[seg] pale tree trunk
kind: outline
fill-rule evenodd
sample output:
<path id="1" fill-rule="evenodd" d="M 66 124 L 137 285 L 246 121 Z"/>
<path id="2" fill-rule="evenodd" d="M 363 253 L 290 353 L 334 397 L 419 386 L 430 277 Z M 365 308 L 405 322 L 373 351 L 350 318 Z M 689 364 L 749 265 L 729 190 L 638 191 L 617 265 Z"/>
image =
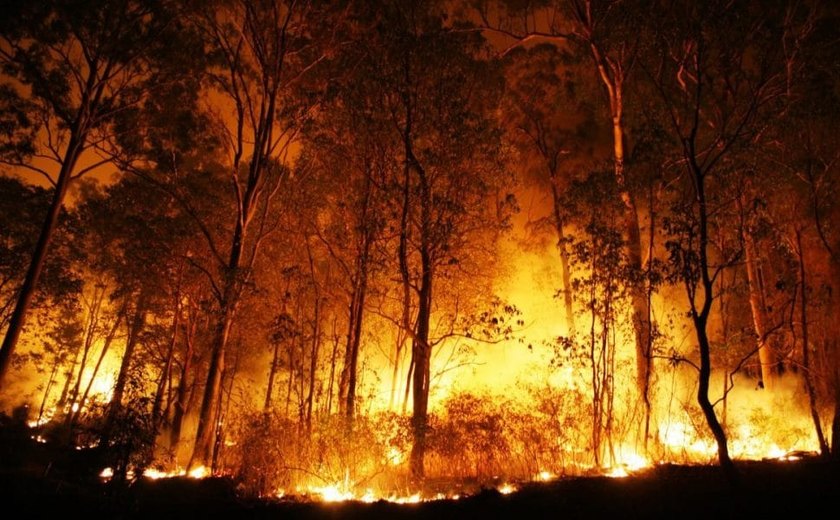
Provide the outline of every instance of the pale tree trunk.
<path id="1" fill-rule="evenodd" d="M 599 46 L 590 40 L 590 50 L 601 80 L 605 88 L 609 103 L 613 141 L 613 157 L 614 175 L 623 206 L 623 220 L 622 224 L 627 251 L 627 257 L 630 267 L 640 273 L 644 271 L 641 250 L 641 233 L 636 203 L 627 181 L 625 167 L 625 148 L 626 140 L 623 113 L 624 70 L 623 65 L 604 56 Z M 649 302 L 644 282 L 630 284 L 629 288 L 635 343 L 636 377 L 637 388 L 643 400 L 647 400 L 649 391 L 651 330 Z"/>
<path id="2" fill-rule="evenodd" d="M 571 283 L 570 265 L 567 244 L 567 239 L 564 228 L 565 224 L 565 219 L 563 218 L 562 203 L 557 183 L 556 169 L 552 167 L 550 170 L 550 176 L 553 204 L 554 225 L 557 236 L 557 244 L 560 260 L 563 285 L 563 294 L 567 333 L 569 337 L 574 337 L 575 333 L 575 321 L 573 305 L 574 293 Z"/>
<path id="3" fill-rule="evenodd" d="M 761 261 L 758 257 L 754 240 L 750 233 L 746 229 L 742 230 L 744 245 L 745 260 L 749 289 L 749 298 L 754 328 L 756 334 L 762 382 L 765 390 L 772 390 L 774 386 L 776 360 L 768 340 L 768 321 L 763 281 L 759 265 Z"/>

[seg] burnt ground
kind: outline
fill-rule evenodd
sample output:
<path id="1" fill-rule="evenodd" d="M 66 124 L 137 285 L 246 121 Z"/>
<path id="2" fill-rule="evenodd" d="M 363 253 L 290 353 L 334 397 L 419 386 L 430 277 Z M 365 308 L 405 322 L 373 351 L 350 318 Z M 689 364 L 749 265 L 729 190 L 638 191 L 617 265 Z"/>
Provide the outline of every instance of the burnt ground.
<path id="1" fill-rule="evenodd" d="M 3 518 L 65 517 L 162 519 L 166 518 L 355 519 L 382 518 L 394 519 L 501 518 L 713 518 L 787 518 L 791 520 L 824 511 L 829 519 L 840 517 L 840 465 L 813 457 L 791 462 L 773 461 L 738 462 L 740 478 L 737 486 L 727 483 L 718 467 L 663 465 L 623 478 L 593 477 L 566 478 L 547 483 L 523 484 L 517 493 L 503 495 L 494 489 L 486 489 L 457 501 L 441 501 L 402 505 L 383 502 L 367 503 L 319 503 L 249 499 L 238 495 L 233 480 L 220 478 L 198 480 L 177 478 L 154 481 L 142 479 L 132 485 L 119 487 L 103 483 L 96 475 L 98 469 L 87 452 L 57 452 L 50 443 L 20 442 L 6 434 L 0 437 L 0 499 L 3 512 L 24 511 L 22 516 L 2 514 Z"/>

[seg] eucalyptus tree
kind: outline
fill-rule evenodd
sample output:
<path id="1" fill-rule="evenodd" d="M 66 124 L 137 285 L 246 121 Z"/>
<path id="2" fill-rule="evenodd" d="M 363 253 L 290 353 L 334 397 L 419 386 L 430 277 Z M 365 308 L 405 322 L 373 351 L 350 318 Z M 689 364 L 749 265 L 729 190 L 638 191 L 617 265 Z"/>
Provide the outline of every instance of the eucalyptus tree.
<path id="1" fill-rule="evenodd" d="M 504 222 L 504 198 L 494 202 L 493 197 L 502 192 L 506 177 L 501 135 L 492 118 L 501 88 L 499 69 L 482 57 L 485 45 L 480 35 L 447 28 L 439 2 L 420 2 L 409 6 L 396 1 L 377 6 L 377 22 L 371 32 L 371 57 L 378 66 L 381 97 L 392 133 L 390 139 L 398 143 L 396 177 L 390 184 L 395 230 L 396 262 L 407 305 L 416 309 L 412 320 L 406 311 L 400 324 L 412 341 L 412 416 L 413 444 L 410 460 L 411 474 L 423 478 L 433 346 L 462 328 L 457 287 L 467 291 L 466 280 L 476 289 L 487 279 L 488 246 Z M 448 313 L 442 296 L 454 298 Z"/>
<path id="2" fill-rule="evenodd" d="M 625 248 L 633 268 L 640 273 L 647 271 L 643 254 L 642 234 L 635 185 L 638 181 L 628 160 L 632 155 L 633 138 L 628 131 L 628 97 L 632 92 L 637 80 L 634 75 L 645 34 L 649 26 L 649 14 L 656 6 L 656 2 L 615 0 L 543 0 L 525 3 L 507 0 L 468 0 L 469 16 L 477 21 L 477 27 L 497 35 L 505 52 L 516 47 L 542 41 L 564 48 L 571 47 L 589 55 L 593 72 L 601 86 L 607 107 L 602 116 L 611 129 L 611 159 L 617 191 L 624 208 L 621 218 Z M 653 341 L 649 289 L 643 276 L 634 276 L 629 282 L 631 315 L 635 336 L 636 381 L 640 396 L 647 402 L 650 389 L 651 349 Z"/>
<path id="3" fill-rule="evenodd" d="M 674 208 L 668 227 L 671 237 L 667 244 L 674 278 L 682 283 L 687 297 L 688 314 L 693 324 L 699 356 L 697 400 L 718 447 L 718 459 L 727 476 L 734 480 L 736 472 L 729 453 L 726 436 L 709 395 L 709 383 L 712 369 L 710 356 L 709 319 L 716 298 L 715 281 L 723 270 L 739 260 L 741 252 L 717 252 L 710 237 L 716 228 L 732 224 L 719 220 L 724 208 L 735 203 L 728 174 L 738 165 L 738 154 L 754 146 L 771 119 L 784 113 L 792 55 L 788 54 L 787 38 L 804 30 L 801 18 L 786 18 L 795 7 L 781 4 L 757 13 L 754 6 L 715 1 L 698 4 L 676 0 L 657 11 L 657 31 L 644 67 L 648 79 L 658 92 L 676 157 L 674 170 L 678 177 L 675 187 L 683 197 Z"/>
<path id="4" fill-rule="evenodd" d="M 116 131 L 115 124 L 122 113 L 142 100 L 154 83 L 149 81 L 153 61 L 152 56 L 173 13 L 168 2 L 151 3 L 127 0 L 96 2 L 77 0 L 59 0 L 48 2 L 6 2 L 0 29 L 0 64 L 2 68 L 2 120 L 14 123 L 11 127 L 5 125 L 0 146 L 0 161 L 40 177 L 54 188 L 52 198 L 15 304 L 0 352 L 0 386 L 8 370 L 9 362 L 18 342 L 70 184 L 74 180 L 111 162 L 109 155 L 95 153 Z"/>

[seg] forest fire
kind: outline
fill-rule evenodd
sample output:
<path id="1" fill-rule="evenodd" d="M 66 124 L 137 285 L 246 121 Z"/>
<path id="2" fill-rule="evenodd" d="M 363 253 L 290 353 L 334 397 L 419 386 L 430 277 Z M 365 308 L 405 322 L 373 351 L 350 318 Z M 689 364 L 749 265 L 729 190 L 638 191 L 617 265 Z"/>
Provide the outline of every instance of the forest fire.
<path id="1" fill-rule="evenodd" d="M 448 504 L 514 504 L 591 479 L 610 491 L 683 469 L 713 487 L 712 468 L 732 490 L 749 471 L 775 472 L 840 458 L 840 157 L 837 7 L 825 1 L 551 0 L 294 1 L 52 0 L 8 3 L 0 27 L 0 478 L 109 497 L 197 493 L 264 504 L 323 503 L 417 510 Z"/>

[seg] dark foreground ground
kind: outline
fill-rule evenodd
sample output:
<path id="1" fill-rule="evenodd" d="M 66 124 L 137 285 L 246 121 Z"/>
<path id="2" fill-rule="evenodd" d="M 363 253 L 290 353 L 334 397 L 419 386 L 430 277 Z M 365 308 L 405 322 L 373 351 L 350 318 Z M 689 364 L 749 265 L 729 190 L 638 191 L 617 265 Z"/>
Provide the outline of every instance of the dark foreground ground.
<path id="1" fill-rule="evenodd" d="M 370 503 L 311 503 L 249 499 L 237 495 L 234 481 L 222 478 L 198 480 L 179 478 L 151 481 L 142 479 L 128 487 L 118 488 L 101 482 L 91 471 L 84 473 L 84 458 L 80 454 L 78 462 L 64 460 L 60 467 L 46 460 L 47 445 L 36 446 L 33 451 L 0 437 L 0 518 L 128 518 L 151 519 L 226 518 L 317 519 L 360 518 L 416 519 L 475 518 L 672 518 L 726 518 L 801 519 L 819 513 L 822 519 L 840 518 L 840 465 L 809 457 L 794 462 L 768 461 L 738 463 L 740 478 L 737 487 L 727 483 L 717 467 L 661 465 L 625 478 L 592 477 L 566 478 L 547 483 L 523 484 L 516 493 L 504 496 L 492 488 L 456 501 L 441 501 L 401 505 L 384 502 Z"/>

